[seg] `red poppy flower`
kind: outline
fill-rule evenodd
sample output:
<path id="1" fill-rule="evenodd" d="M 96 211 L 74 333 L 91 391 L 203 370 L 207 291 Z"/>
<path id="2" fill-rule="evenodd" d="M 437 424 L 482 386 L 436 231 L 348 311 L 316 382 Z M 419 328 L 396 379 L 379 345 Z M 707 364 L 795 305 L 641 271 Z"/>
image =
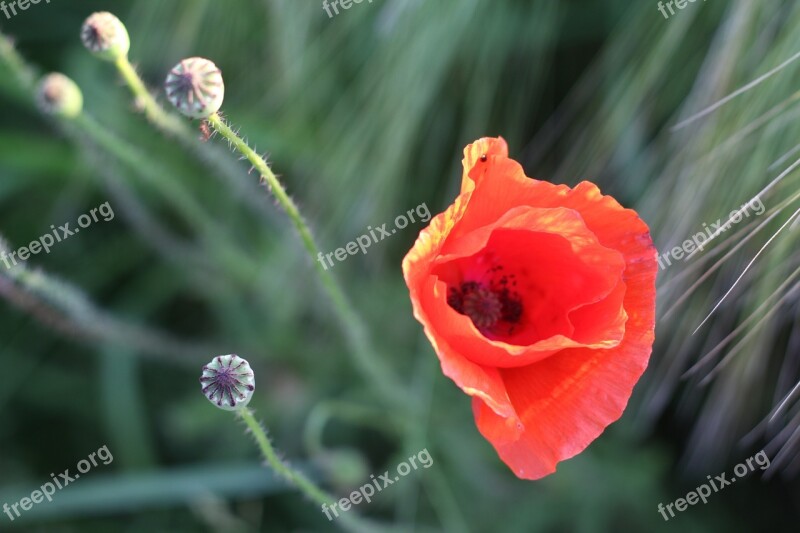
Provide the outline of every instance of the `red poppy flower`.
<path id="1" fill-rule="evenodd" d="M 482 139 L 466 148 L 461 193 L 446 211 L 433 218 L 403 261 L 404 277 L 409 288 L 415 317 L 421 322 L 441 362 L 443 372 L 473 399 L 473 411 L 479 431 L 496 449 L 501 459 L 521 478 L 538 479 L 555 471 L 556 464 L 581 452 L 611 423 L 620 418 L 634 387 L 646 367 L 654 340 L 656 253 L 646 225 L 633 210 L 623 209 L 615 199 L 602 195 L 595 185 L 584 181 L 573 189 L 527 178 L 519 163 L 509 158 L 504 139 Z"/>

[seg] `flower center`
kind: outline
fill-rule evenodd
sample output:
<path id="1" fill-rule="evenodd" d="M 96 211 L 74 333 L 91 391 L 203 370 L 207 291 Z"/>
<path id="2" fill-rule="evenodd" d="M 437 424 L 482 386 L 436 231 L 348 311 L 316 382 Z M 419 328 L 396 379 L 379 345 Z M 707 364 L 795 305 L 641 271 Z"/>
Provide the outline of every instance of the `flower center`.
<path id="1" fill-rule="evenodd" d="M 463 309 L 462 313 L 470 317 L 475 325 L 480 329 L 484 329 L 492 327 L 499 321 L 502 311 L 502 304 L 498 295 L 490 290 L 483 287 L 479 287 L 476 289 L 465 293 L 463 297 Z"/>
<path id="2" fill-rule="evenodd" d="M 482 333 L 494 336 L 512 333 L 515 325 L 519 323 L 523 312 L 523 305 L 519 294 L 509 288 L 509 278 L 513 281 L 513 276 L 507 276 L 503 275 L 498 281 L 493 280 L 487 283 L 470 281 L 464 282 L 459 286 L 449 288 L 447 301 L 452 308 L 461 314 L 470 317 L 473 323 Z"/>

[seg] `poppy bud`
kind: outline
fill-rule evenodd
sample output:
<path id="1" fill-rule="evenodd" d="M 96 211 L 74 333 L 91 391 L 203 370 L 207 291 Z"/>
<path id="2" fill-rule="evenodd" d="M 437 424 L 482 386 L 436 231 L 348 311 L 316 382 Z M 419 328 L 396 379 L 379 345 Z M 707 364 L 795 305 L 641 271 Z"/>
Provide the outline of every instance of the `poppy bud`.
<path id="1" fill-rule="evenodd" d="M 238 410 L 247 406 L 251 399 L 255 388 L 254 374 L 248 362 L 236 354 L 216 356 L 208 365 L 203 367 L 203 372 L 200 380 L 204 395 L 219 408 L 230 411 Z"/>
<path id="2" fill-rule="evenodd" d="M 108 12 L 97 12 L 86 19 L 81 30 L 81 39 L 86 48 L 98 57 L 105 60 L 113 61 L 127 56 L 130 46 L 130 39 L 126 27 L 116 16 Z"/>
<path id="3" fill-rule="evenodd" d="M 188 117 L 196 119 L 207 118 L 219 110 L 224 100 L 224 84 L 220 69 L 212 61 L 202 58 L 194 57 L 183 60 L 171 70 L 165 81 L 165 88 L 168 99 L 181 113 Z"/>
<path id="4" fill-rule="evenodd" d="M 76 118 L 82 112 L 83 100 L 82 93 L 79 87 L 69 78 L 59 73 L 52 73 L 43 78 L 39 85 L 37 92 L 37 101 L 40 108 L 44 113 L 70 119 Z"/>

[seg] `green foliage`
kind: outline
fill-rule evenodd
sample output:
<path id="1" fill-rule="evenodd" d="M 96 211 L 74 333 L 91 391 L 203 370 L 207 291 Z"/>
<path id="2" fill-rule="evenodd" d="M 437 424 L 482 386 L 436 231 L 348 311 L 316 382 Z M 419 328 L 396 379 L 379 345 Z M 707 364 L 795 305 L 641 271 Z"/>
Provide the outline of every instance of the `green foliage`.
<path id="1" fill-rule="evenodd" d="M 751 198 L 794 158 L 768 172 L 767 167 L 799 142 L 795 99 L 800 62 L 712 114 L 675 133 L 669 127 L 796 54 L 800 5 L 780 0 L 698 3 L 665 22 L 652 2 L 477 0 L 375 0 L 328 19 L 317 0 L 44 3 L 3 23 L 3 32 L 18 39 L 16 49 L 0 38 L 0 231 L 11 250 L 109 200 L 117 215 L 12 271 L 0 264 L 0 417 L 0 503 L 12 502 L 105 443 L 115 454 L 115 463 L 84 478 L 52 504 L 34 508 L 18 526 L 59 531 L 277 531 L 330 529 L 324 515 L 254 462 L 258 452 L 230 416 L 209 407 L 198 389 L 199 368 L 214 354 L 236 352 L 250 360 L 259 379 L 252 405 L 270 428 L 275 445 L 327 486 L 343 492 L 363 472 L 381 473 L 426 447 L 435 461 L 357 510 L 376 520 L 426 531 L 700 531 L 782 524 L 775 482 L 766 488 L 755 478 L 666 524 L 656 509 L 750 454 L 735 446 L 798 382 L 796 294 L 763 323 L 744 328 L 745 344 L 709 386 L 678 380 L 688 367 L 749 317 L 798 267 L 791 231 L 779 238 L 697 336 L 690 334 L 797 205 L 793 203 L 698 287 L 689 289 L 717 258 L 753 230 L 743 222 L 693 262 L 677 263 L 659 278 L 660 318 L 652 366 L 629 414 L 580 456 L 540 483 L 521 482 L 509 472 L 474 427 L 468 399 L 441 375 L 433 352 L 413 318 L 398 264 L 422 227 L 413 227 L 332 269 L 363 316 L 384 361 L 401 375 L 418 410 L 411 421 L 381 406 L 379 384 L 363 381 L 293 229 L 248 168 L 216 138 L 205 145 L 207 161 L 155 131 L 138 112 L 112 65 L 96 60 L 79 44 L 82 19 L 98 8 L 115 12 L 130 30 L 132 62 L 154 92 L 174 64 L 185 56 L 207 56 L 222 68 L 226 83 L 225 115 L 270 162 L 312 226 L 325 253 L 424 202 L 436 213 L 451 202 L 459 185 L 462 147 L 481 136 L 503 135 L 530 176 L 570 184 L 589 178 L 647 219 L 659 249 L 669 249 Z M 80 85 L 92 129 L 45 119 L 34 109 L 32 86 L 39 72 L 63 71 Z M 763 199 L 769 212 L 798 189 L 792 174 Z M 734 522 L 728 516 L 741 500 L 764 511 Z M 766 435 L 791 427 L 794 406 Z M 681 453 L 690 465 L 688 479 L 675 473 Z M 659 422 L 678 429 L 677 436 L 648 430 Z"/>

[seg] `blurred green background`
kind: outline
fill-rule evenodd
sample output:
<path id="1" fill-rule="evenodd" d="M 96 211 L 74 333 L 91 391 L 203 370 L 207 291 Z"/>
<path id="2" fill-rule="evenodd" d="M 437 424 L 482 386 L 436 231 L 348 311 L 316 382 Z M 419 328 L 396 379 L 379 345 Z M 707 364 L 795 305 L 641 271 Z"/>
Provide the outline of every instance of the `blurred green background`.
<path id="1" fill-rule="evenodd" d="M 16 44 L 0 43 L 0 233 L 12 250 L 108 201 L 116 214 L 29 261 L 27 271 L 0 269 L 0 504 L 17 500 L 106 444 L 115 458 L 12 523 L 0 514 L 0 531 L 334 531 L 319 510 L 260 466 L 256 447 L 233 416 L 213 408 L 198 391 L 199 368 L 217 353 L 237 353 L 253 363 L 259 384 L 252 404 L 286 459 L 341 496 L 426 447 L 435 464 L 408 476 L 356 511 L 386 526 L 422 531 L 795 531 L 800 512 L 800 404 L 795 386 L 800 378 L 797 224 L 785 227 L 796 209 L 797 175 L 787 170 L 797 157 L 799 61 L 719 109 L 677 132 L 670 127 L 800 53 L 800 5 L 790 0 L 696 2 L 665 20 L 654 1 L 380 0 L 356 5 L 330 20 L 318 0 L 50 1 L 0 20 L 0 30 Z M 425 202 L 437 214 L 459 191 L 461 149 L 478 137 L 502 135 L 532 177 L 571 185 L 588 178 L 647 220 L 659 250 L 671 248 L 752 198 L 777 176 L 782 179 L 761 196 L 768 212 L 731 229 L 693 261 L 677 262 L 659 276 L 659 318 L 652 362 L 625 415 L 577 458 L 561 464 L 557 473 L 536 483 L 516 479 L 474 427 L 469 399 L 440 373 L 436 357 L 412 315 L 399 263 L 422 227 L 417 224 L 332 269 L 368 325 L 380 357 L 397 372 L 418 410 L 413 420 L 401 420 L 381 403 L 380 385 L 363 380 L 292 228 L 257 179 L 218 138 L 205 145 L 213 164 L 207 165 L 147 124 L 111 64 L 98 61 L 80 45 L 82 20 L 99 8 L 112 11 L 126 23 L 132 39 L 130 58 L 155 93 L 172 65 L 187 56 L 206 56 L 222 68 L 226 84 L 225 116 L 268 158 L 312 226 L 325 253 Z M 35 108 L 30 82 L 46 71 L 61 71 L 79 83 L 87 111 L 129 151 L 122 160 L 73 126 L 43 117 Z M 765 448 L 773 466 L 665 522 L 656 509 Z M 691 334 L 773 235 L 777 235 L 704 327 Z M 699 360 L 698 372 L 682 377 Z"/>

